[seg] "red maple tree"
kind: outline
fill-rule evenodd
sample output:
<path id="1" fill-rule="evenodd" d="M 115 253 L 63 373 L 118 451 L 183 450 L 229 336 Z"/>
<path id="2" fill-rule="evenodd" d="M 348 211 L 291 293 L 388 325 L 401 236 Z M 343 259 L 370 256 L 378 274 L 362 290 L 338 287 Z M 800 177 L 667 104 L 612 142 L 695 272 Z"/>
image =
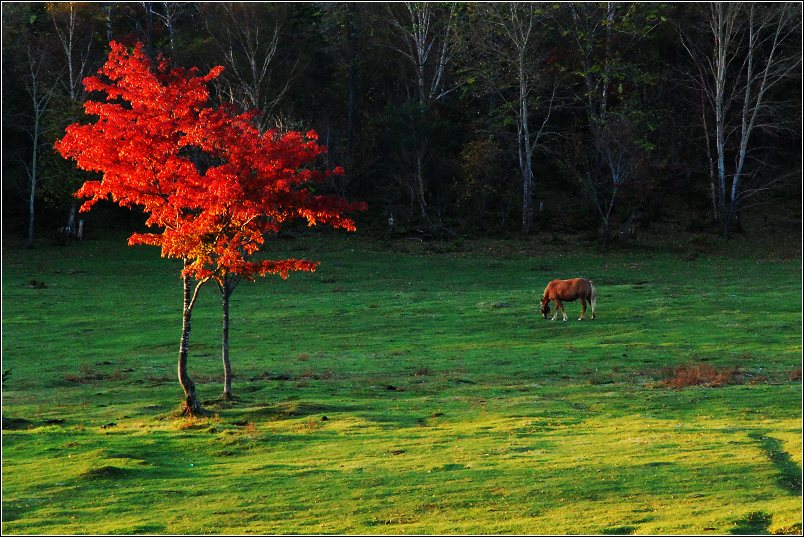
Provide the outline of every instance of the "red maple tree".
<path id="1" fill-rule="evenodd" d="M 97 76 L 83 80 L 88 92 L 105 92 L 104 101 L 86 101 L 84 109 L 95 121 L 70 125 L 55 147 L 65 158 L 74 159 L 79 169 L 101 173 L 101 179 L 86 181 L 75 195 L 87 199 L 80 209 L 85 212 L 100 200 L 109 199 L 123 207 L 141 206 L 147 216 L 146 225 L 156 229 L 150 233 L 132 233 L 128 244 L 160 245 L 163 257 L 182 259 L 184 302 L 178 364 L 179 380 L 184 392 L 185 414 L 196 415 L 204 413 L 187 370 L 192 310 L 202 284 L 215 279 L 223 288 L 231 278 L 249 278 L 276 273 L 286 278 L 290 271 L 315 270 L 317 263 L 301 259 L 255 260 L 254 256 L 265 244 L 265 236 L 278 231 L 289 219 L 304 218 L 311 225 L 322 223 L 353 231 L 354 223 L 343 212 L 365 209 L 364 203 L 351 203 L 339 197 L 314 194 L 308 186 L 342 170 L 316 171 L 310 166 L 327 149 L 319 145 L 314 132 L 280 134 L 272 130 L 261 134 L 250 122 L 256 112 L 238 114 L 230 107 L 210 107 L 207 83 L 219 75 L 223 67 L 216 67 L 203 76 L 197 70 L 174 67 L 164 58 L 152 63 L 139 43 L 130 52 L 124 45 L 111 41 L 109 57 Z"/>
<path id="2" fill-rule="evenodd" d="M 222 295 L 222 358 L 224 369 L 223 399 L 231 399 L 232 370 L 229 355 L 229 305 L 232 292 L 243 279 L 253 280 L 257 275 L 278 274 L 285 279 L 290 271 L 314 271 L 318 263 L 298 259 L 266 260 L 254 261 L 254 254 L 265 246 L 265 237 L 278 232 L 284 223 L 295 218 L 305 218 L 309 225 L 325 224 L 354 231 L 354 221 L 344 216 L 344 212 L 366 208 L 364 204 L 351 203 L 337 196 L 315 195 L 305 186 L 324 180 L 332 174 L 344 173 L 340 167 L 323 173 L 309 168 L 327 149 L 317 144 L 317 136 L 312 130 L 304 134 L 292 132 L 281 135 L 275 131 L 259 132 L 250 121 L 251 114 L 236 115 L 229 109 L 223 109 L 205 118 L 199 131 L 204 138 L 191 140 L 206 155 L 213 155 L 220 163 L 206 172 L 213 187 L 204 196 L 204 209 L 179 232 L 197 247 L 193 252 L 193 262 L 188 268 L 197 279 L 214 278 Z M 165 241 L 163 236 L 155 235 L 144 240 Z"/>

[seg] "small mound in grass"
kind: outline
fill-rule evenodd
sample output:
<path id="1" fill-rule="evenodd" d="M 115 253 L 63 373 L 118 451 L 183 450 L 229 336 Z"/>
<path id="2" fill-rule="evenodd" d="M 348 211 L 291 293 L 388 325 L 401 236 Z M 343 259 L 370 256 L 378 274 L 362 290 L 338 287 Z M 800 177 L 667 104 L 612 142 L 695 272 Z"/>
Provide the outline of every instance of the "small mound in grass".
<path id="1" fill-rule="evenodd" d="M 124 469 L 114 466 L 107 465 L 96 468 L 91 468 L 82 473 L 80 476 L 83 479 L 95 480 L 96 479 L 117 479 L 126 477 L 127 473 Z"/>

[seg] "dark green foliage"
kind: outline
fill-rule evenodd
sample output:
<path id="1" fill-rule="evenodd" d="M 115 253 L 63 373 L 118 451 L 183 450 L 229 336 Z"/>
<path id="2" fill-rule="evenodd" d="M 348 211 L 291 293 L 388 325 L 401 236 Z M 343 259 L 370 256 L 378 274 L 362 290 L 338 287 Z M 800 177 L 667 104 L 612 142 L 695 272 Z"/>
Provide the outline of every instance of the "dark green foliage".
<path id="1" fill-rule="evenodd" d="M 217 100 L 252 107 L 235 80 L 252 76 L 245 49 L 234 45 L 231 64 L 225 54 L 246 32 L 265 49 L 276 30 L 277 46 L 260 85 L 261 125 L 316 130 L 330 149 L 326 165 L 344 164 L 348 174 L 333 179 L 326 189 L 369 203 L 361 228 L 386 235 L 388 216 L 395 215 L 395 233 L 418 233 L 424 221 L 414 193 L 411 163 L 421 156 L 427 218 L 442 225 L 441 236 L 453 233 L 498 236 L 520 229 L 523 178 L 518 167 L 516 123 L 510 113 L 515 109 L 517 90 L 511 64 L 480 44 L 506 42 L 483 12 L 508 6 L 463 5 L 453 13 L 454 34 L 443 86 L 450 91 L 435 103 L 419 103 L 404 43 L 391 23 L 392 14 L 405 21 L 405 6 L 379 3 L 306 3 L 235 5 L 230 14 L 222 3 L 147 4 L 110 2 L 80 5 L 77 12 L 80 51 L 91 38 L 86 72 L 94 71 L 105 54 L 107 38 L 146 41 L 156 53 L 170 54 L 177 65 L 205 68 L 224 63 L 226 83 L 213 88 Z M 545 106 L 555 91 L 550 119 L 534 154 L 534 229 L 561 232 L 579 231 L 628 239 L 646 227 L 681 224 L 692 230 L 714 232 L 699 96 L 689 76 L 693 71 L 679 37 L 679 29 L 691 27 L 700 18 L 692 4 L 617 4 L 611 22 L 605 4 L 536 5 L 540 17 L 529 52 L 534 71 L 531 97 L 532 127 L 545 119 Z M 65 89 L 65 58 L 47 3 L 3 3 L 3 36 L 3 223 L 5 232 L 20 233 L 27 213 L 25 160 L 31 149 L 27 133 L 31 112 L 25 88 L 25 46 L 31 42 L 47 57 L 53 77 L 61 77 L 61 87 L 46 115 L 45 145 L 50 144 L 80 111 Z M 790 225 L 800 228 L 800 127 L 757 137 L 763 181 L 773 180 L 774 189 L 758 192 L 740 218 L 744 229 Z M 39 236 L 48 237 L 67 222 L 76 185 L 87 178 L 43 147 L 37 205 Z M 611 171 L 606 156 L 625 156 L 632 177 L 616 194 L 608 220 L 602 221 L 598 206 L 612 198 Z M 781 100 L 801 92 L 797 70 L 792 78 L 773 88 L 767 98 Z M 131 225 L 127 212 L 87 215 L 96 226 Z M 446 5 L 435 10 L 432 29 L 444 29 Z M 784 116 L 800 116 L 800 110 L 787 110 Z M 424 73 L 430 77 L 436 65 L 427 65 Z M 435 49 L 443 34 L 435 32 Z"/>

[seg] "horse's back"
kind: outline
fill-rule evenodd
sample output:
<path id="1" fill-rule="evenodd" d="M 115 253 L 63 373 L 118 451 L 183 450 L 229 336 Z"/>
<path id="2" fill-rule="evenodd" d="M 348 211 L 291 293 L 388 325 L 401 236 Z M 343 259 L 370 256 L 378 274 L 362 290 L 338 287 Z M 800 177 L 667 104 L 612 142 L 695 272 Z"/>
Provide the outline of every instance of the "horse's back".
<path id="1" fill-rule="evenodd" d="M 592 288 L 592 282 L 585 278 L 576 278 L 571 280 L 577 295 L 586 299 L 588 299 L 591 294 Z"/>
<path id="2" fill-rule="evenodd" d="M 590 299 L 592 288 L 592 282 L 584 278 L 574 278 L 565 280 L 553 279 L 548 285 L 545 291 L 545 296 L 552 295 L 550 298 L 559 298 L 560 300 L 571 301 L 575 300 L 579 298 Z"/>

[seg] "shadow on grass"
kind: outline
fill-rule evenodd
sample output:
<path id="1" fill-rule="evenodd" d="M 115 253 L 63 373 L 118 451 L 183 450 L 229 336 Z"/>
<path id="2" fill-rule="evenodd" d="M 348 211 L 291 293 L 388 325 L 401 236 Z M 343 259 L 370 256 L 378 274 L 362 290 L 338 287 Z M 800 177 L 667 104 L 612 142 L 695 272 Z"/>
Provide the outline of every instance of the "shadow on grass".
<path id="1" fill-rule="evenodd" d="M 428 426 L 429 423 L 427 417 L 415 414 L 409 414 L 394 412 L 384 412 L 378 409 L 352 404 L 332 404 L 310 403 L 298 401 L 287 401 L 269 405 L 237 409 L 232 409 L 231 417 L 243 418 L 234 424 L 252 422 L 257 423 L 263 421 L 278 421 L 294 419 L 315 417 L 327 421 L 340 414 L 346 413 L 377 424 L 381 427 L 390 429 Z"/>
<path id="2" fill-rule="evenodd" d="M 24 418 L 9 418 L 3 415 L 2 420 L 2 430 L 25 430 L 34 427 L 34 423 Z"/>
<path id="3" fill-rule="evenodd" d="M 163 534 L 167 533 L 167 527 L 165 524 L 153 523 L 147 523 L 145 524 L 139 524 L 132 527 L 110 532 L 110 534 L 119 534 L 123 535 L 140 534 Z"/>
<path id="4" fill-rule="evenodd" d="M 235 411 L 248 421 L 275 421 L 305 417 L 322 414 L 321 415 L 343 412 L 355 412 L 359 407 L 352 405 L 333 405 L 313 403 L 306 403 L 298 401 L 287 401 L 270 405 L 255 407 Z"/>
<path id="5" fill-rule="evenodd" d="M 760 511 L 749 513 L 742 518 L 736 521 L 736 526 L 730 530 L 729 534 L 738 535 L 755 535 L 770 534 L 769 528 L 773 518 L 770 514 Z"/>
<path id="6" fill-rule="evenodd" d="M 3 501 L 2 506 L 2 512 L 3 534 L 14 532 L 20 534 L 28 534 L 28 532 L 22 532 L 18 530 L 13 530 L 9 531 L 5 526 L 6 523 L 32 518 L 38 515 L 38 511 L 43 510 L 47 510 L 50 505 L 49 498 L 23 498 L 13 501 Z"/>
<path id="7" fill-rule="evenodd" d="M 137 470 L 122 468 L 110 465 L 105 465 L 94 468 L 90 468 L 78 476 L 82 479 L 92 480 L 113 479 L 124 479 L 130 477 L 136 477 Z"/>
<path id="8" fill-rule="evenodd" d="M 802 494 L 802 481 L 801 474 L 802 470 L 784 449 L 782 442 L 778 439 L 767 436 L 762 433 L 749 433 L 749 437 L 757 442 L 764 453 L 779 473 L 777 481 L 780 486 L 791 494 L 801 496 Z"/>
<path id="9" fill-rule="evenodd" d="M 601 531 L 601 533 L 609 535 L 630 535 L 634 533 L 638 528 L 635 526 L 626 525 L 624 526 L 614 526 L 603 528 Z"/>

